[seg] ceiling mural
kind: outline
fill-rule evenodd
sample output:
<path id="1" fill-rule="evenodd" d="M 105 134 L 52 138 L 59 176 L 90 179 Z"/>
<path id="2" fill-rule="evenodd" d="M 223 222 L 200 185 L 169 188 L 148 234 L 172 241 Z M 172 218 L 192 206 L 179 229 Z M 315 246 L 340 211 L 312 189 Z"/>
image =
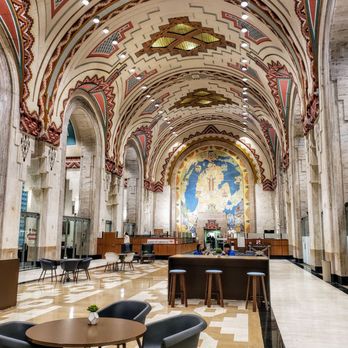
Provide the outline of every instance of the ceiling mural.
<path id="1" fill-rule="evenodd" d="M 77 89 L 84 90 L 98 107 L 105 120 L 106 170 L 122 176 L 122 152 L 129 136 L 137 137 L 147 160 L 146 166 L 152 165 L 162 167 L 158 156 L 166 158 L 176 143 L 180 143 L 191 134 L 199 133 L 216 119 L 222 132 L 235 134 L 240 139 L 245 138 L 268 172 L 262 182 L 264 190 L 275 189 L 275 161 L 281 157 L 283 169 L 287 168 L 288 160 L 289 128 L 294 121 L 291 113 L 292 101 L 297 93 L 302 106 L 302 121 L 304 134 L 311 130 L 318 116 L 319 105 L 318 86 L 318 54 L 321 13 L 325 10 L 326 3 L 320 0 L 256 0 L 243 2 L 239 0 L 193 1 L 181 0 L 180 5 L 170 0 L 85 0 L 72 3 L 65 0 L 49 0 L 37 3 L 27 0 L 0 0 L 0 24 L 17 61 L 21 98 L 21 130 L 55 146 L 60 145 L 65 109 Z M 156 177 L 146 177 L 148 189 L 160 190 Z"/>

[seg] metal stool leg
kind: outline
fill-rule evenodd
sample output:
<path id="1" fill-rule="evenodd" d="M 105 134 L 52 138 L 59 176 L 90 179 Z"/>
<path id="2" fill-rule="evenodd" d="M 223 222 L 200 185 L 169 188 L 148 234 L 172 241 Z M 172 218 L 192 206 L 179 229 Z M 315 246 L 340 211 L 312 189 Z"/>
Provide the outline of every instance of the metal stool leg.
<path id="1" fill-rule="evenodd" d="M 248 305 L 249 297 L 250 281 L 250 276 L 248 276 L 247 287 L 246 298 L 246 302 L 245 309 L 247 309 Z"/>
<path id="2" fill-rule="evenodd" d="M 212 274 L 208 274 L 208 288 L 207 301 L 207 305 L 209 309 L 211 306 L 211 300 L 212 284 Z"/>
<path id="3" fill-rule="evenodd" d="M 267 311 L 269 308 L 269 306 L 267 296 L 265 285 L 264 277 L 261 277 L 261 281 L 263 290 L 264 299 Z"/>
<path id="4" fill-rule="evenodd" d="M 256 294 L 257 290 L 257 279 L 254 275 L 252 278 L 252 286 L 253 296 L 252 294 L 253 298 L 253 312 L 256 312 L 257 302 Z"/>

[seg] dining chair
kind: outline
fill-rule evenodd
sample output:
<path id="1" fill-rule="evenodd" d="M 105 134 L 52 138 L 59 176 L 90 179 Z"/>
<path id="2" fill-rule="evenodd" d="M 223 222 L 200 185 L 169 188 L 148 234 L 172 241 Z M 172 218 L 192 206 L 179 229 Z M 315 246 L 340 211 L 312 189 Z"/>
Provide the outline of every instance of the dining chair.
<path id="1" fill-rule="evenodd" d="M 132 300 L 124 300 L 122 301 L 115 302 L 99 310 L 98 313 L 99 317 L 108 317 L 119 318 L 137 321 L 144 324 L 146 317 L 151 310 L 151 305 L 147 302 Z"/>
<path id="2" fill-rule="evenodd" d="M 198 315 L 190 314 L 184 314 L 167 318 L 148 324 L 147 329 L 143 337 L 142 348 L 197 348 L 200 334 L 207 326 L 206 321 Z"/>
<path id="3" fill-rule="evenodd" d="M 108 271 L 106 270 L 111 270 L 113 271 L 118 270 L 118 265 L 120 262 L 120 257 L 114 252 L 106 252 L 105 255 L 105 257 L 107 264 L 106 264 L 104 272 Z"/>
<path id="4" fill-rule="evenodd" d="M 56 262 L 53 260 L 42 258 L 39 260 L 41 267 L 42 271 L 38 280 L 38 281 L 43 280 L 45 279 L 46 273 L 47 271 L 51 271 L 51 281 L 53 281 L 53 276 L 55 276 L 55 280 L 57 281 L 57 276 L 56 272 L 57 266 Z"/>
<path id="5" fill-rule="evenodd" d="M 129 269 L 134 270 L 134 267 L 133 262 L 135 253 L 130 253 L 126 254 L 126 255 L 122 261 L 122 270 L 125 270 L 125 265 L 128 264 L 129 268 Z"/>
<path id="6" fill-rule="evenodd" d="M 78 263 L 77 270 L 77 281 L 78 279 L 79 271 L 81 270 L 85 272 L 87 280 L 90 280 L 91 278 L 89 272 L 89 267 L 92 260 L 92 258 L 90 257 L 83 259 Z"/>
<path id="7" fill-rule="evenodd" d="M 74 282 L 77 282 L 77 273 L 78 265 L 80 262 L 80 260 L 70 259 L 72 260 L 67 259 L 61 261 L 61 267 L 63 271 L 62 275 L 61 276 L 61 282 L 65 283 L 64 282 L 69 280 L 69 273 L 72 273 Z"/>
<path id="8" fill-rule="evenodd" d="M 26 330 L 35 325 L 27 322 L 19 321 L 12 321 L 0 324 L 0 347 L 3 348 L 49 348 L 44 346 L 40 346 L 30 343 L 27 339 L 25 334 Z"/>

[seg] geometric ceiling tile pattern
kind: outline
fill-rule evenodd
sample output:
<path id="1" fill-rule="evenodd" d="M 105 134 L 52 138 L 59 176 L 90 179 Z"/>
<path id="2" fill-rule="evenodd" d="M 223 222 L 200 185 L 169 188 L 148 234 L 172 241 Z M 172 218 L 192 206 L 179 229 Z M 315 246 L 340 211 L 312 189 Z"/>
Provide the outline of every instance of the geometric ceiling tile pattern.
<path id="1" fill-rule="evenodd" d="M 154 69 L 149 72 L 145 71 L 144 71 L 137 75 L 138 74 L 133 74 L 126 80 L 125 97 L 134 89 L 140 84 L 144 82 L 147 78 L 157 73 L 157 71 L 158 70 Z"/>
<path id="2" fill-rule="evenodd" d="M 224 11 L 222 11 L 222 18 L 226 19 L 232 22 L 233 22 L 235 28 L 239 29 L 245 28 L 248 30 L 245 35 L 245 37 L 249 39 L 256 44 L 260 44 L 267 41 L 271 41 L 269 37 L 268 37 L 260 30 L 251 24 L 234 15 Z"/>
<path id="3" fill-rule="evenodd" d="M 150 114 L 151 114 L 157 110 L 160 105 L 164 100 L 166 98 L 169 96 L 169 93 L 167 93 L 163 95 L 155 100 L 152 101 L 144 110 L 141 115 Z"/>
<path id="4" fill-rule="evenodd" d="M 230 46 L 235 48 L 235 44 L 227 41 L 224 36 L 214 32 L 212 28 L 203 27 L 200 22 L 191 22 L 188 17 L 169 18 L 169 24 L 163 25 L 159 27 L 159 32 L 150 35 L 151 39 L 143 43 L 143 48 L 135 54 L 138 57 L 144 54 L 151 55 L 158 53 L 160 56 L 167 53 L 173 56 L 176 55 L 180 55 L 184 57 L 189 56 L 197 56 L 201 52 L 205 52 L 209 49 L 215 50 L 219 47 L 225 48 Z"/>
<path id="5" fill-rule="evenodd" d="M 220 105 L 231 104 L 229 105 L 235 104 L 231 99 L 221 94 L 216 93 L 215 91 L 211 91 L 206 88 L 201 88 L 189 93 L 174 104 L 169 110 L 176 108 L 177 109 L 187 107 L 208 107 Z"/>
<path id="6" fill-rule="evenodd" d="M 53 18 L 56 14 L 68 1 L 69 0 L 51 0 L 51 18 Z"/>
<path id="7" fill-rule="evenodd" d="M 248 75 L 254 79 L 260 82 L 261 82 L 260 78 L 257 71 L 251 67 L 249 65 L 246 71 L 244 71 L 244 74 Z M 242 65 L 238 63 L 232 64 L 234 63 L 227 63 L 227 65 L 231 68 L 241 71 L 242 67 Z"/>
<path id="8" fill-rule="evenodd" d="M 118 44 L 113 44 L 113 41 L 117 41 L 117 43 L 118 43 L 125 39 L 125 32 L 126 32 L 134 27 L 133 26 L 131 22 L 127 23 L 110 34 L 99 44 L 92 50 L 88 56 L 89 57 L 101 57 L 108 58 L 119 49 L 119 48 Z"/>

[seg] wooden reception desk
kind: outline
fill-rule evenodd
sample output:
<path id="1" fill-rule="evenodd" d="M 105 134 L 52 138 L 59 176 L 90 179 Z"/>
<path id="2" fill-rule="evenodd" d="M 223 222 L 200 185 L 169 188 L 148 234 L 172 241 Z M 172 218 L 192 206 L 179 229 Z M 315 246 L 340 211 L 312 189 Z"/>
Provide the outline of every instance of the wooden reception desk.
<path id="1" fill-rule="evenodd" d="M 245 256 L 217 256 L 176 255 L 169 257 L 169 270 L 177 268 L 187 270 L 186 276 L 187 298 L 198 298 L 203 299 L 205 294 L 205 270 L 210 269 L 218 269 L 223 271 L 222 278 L 222 282 L 224 299 L 241 300 L 245 300 L 247 284 L 247 272 L 254 271 L 262 272 L 266 275 L 265 279 L 268 298 L 270 298 L 269 275 L 269 260 L 267 257 Z M 170 278 L 168 275 L 168 282 Z"/>
<path id="2" fill-rule="evenodd" d="M 193 252 L 196 248 L 197 243 L 189 242 L 181 238 L 169 237 L 141 236 L 133 236 L 129 238 L 132 245 L 132 250 L 135 252 L 140 253 L 142 243 L 143 244 L 154 244 L 154 252 L 156 256 L 168 256 L 177 254 L 182 253 L 189 253 Z M 103 232 L 102 238 L 98 238 L 97 245 L 97 253 L 104 258 L 105 252 L 112 252 L 121 253 L 121 246 L 124 240 L 123 238 L 117 238 L 115 232 Z"/>

